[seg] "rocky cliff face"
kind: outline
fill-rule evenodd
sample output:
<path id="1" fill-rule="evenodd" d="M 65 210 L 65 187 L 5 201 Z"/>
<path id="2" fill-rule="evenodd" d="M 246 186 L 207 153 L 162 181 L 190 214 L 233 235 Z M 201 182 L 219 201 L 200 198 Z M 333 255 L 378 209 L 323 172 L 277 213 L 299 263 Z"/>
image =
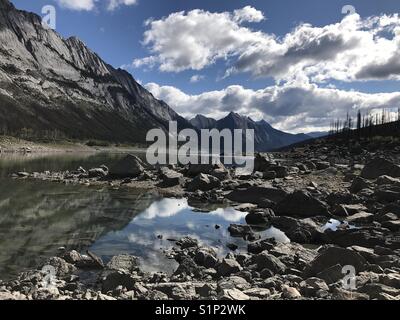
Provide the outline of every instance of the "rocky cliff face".
<path id="1" fill-rule="evenodd" d="M 214 119 L 206 117 L 202 115 L 196 115 L 196 117 L 190 120 L 190 123 L 195 127 L 199 129 L 209 129 L 216 128 L 217 126 L 217 121 Z"/>
<path id="2" fill-rule="evenodd" d="M 90 138 L 115 141 L 144 142 L 147 130 L 154 128 L 167 128 L 169 120 L 177 120 L 180 127 L 192 127 L 189 123 L 163 102 L 156 99 L 150 93 L 137 83 L 131 75 L 123 70 L 114 68 L 105 62 L 76 37 L 64 39 L 53 30 L 43 27 L 39 15 L 18 10 L 7 0 L 0 0 L 0 133 L 13 135 L 23 133 L 29 136 L 45 136 L 49 135 L 81 139 Z"/>

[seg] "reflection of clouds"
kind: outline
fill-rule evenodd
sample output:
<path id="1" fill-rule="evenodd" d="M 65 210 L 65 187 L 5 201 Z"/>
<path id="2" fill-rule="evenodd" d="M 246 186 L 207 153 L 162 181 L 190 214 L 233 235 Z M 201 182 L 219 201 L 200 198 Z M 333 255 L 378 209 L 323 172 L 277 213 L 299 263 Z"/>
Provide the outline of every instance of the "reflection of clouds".
<path id="1" fill-rule="evenodd" d="M 138 234 L 131 233 L 126 237 L 128 237 L 128 241 L 132 243 L 137 245 L 150 246 L 154 244 L 155 243 L 154 238 L 152 240 L 148 233 L 144 233 Z"/>
<path id="2" fill-rule="evenodd" d="M 173 199 L 164 199 L 155 202 L 138 216 L 138 219 L 144 219 L 149 220 L 157 218 L 166 218 L 174 216 L 180 213 L 185 210 L 192 210 L 193 208 L 188 205 L 187 199 Z M 208 212 L 197 212 L 194 214 L 203 215 L 214 215 L 224 219 L 225 221 L 232 222 L 236 222 L 240 221 L 245 217 L 247 213 L 236 210 L 232 208 L 219 208 L 215 210 Z M 187 227 L 190 229 L 194 229 L 196 225 L 192 222 L 188 222 Z M 135 219 L 135 224 L 137 221 Z"/>
<path id="3" fill-rule="evenodd" d="M 192 222 L 190 221 L 186 223 L 186 227 L 191 230 L 192 230 L 196 229 L 196 225 Z"/>
<path id="4" fill-rule="evenodd" d="M 238 245 L 236 253 L 247 252 L 247 242 L 240 238 L 232 238 L 227 229 L 230 223 L 243 223 L 247 213 L 230 208 L 221 208 L 208 212 L 195 212 L 186 199 L 163 199 L 155 202 L 140 214 L 123 230 L 109 234 L 109 238 L 103 245 L 118 244 L 119 250 L 122 246 L 126 252 L 140 257 L 143 270 L 150 271 L 160 271 L 171 273 L 177 268 L 176 262 L 167 258 L 164 251 L 176 246 L 176 242 L 167 239 L 178 240 L 186 236 L 197 239 L 200 246 L 212 247 L 220 258 L 224 257 L 230 251 L 227 247 L 228 242 Z M 279 242 L 288 243 L 290 241 L 283 232 L 275 228 L 271 228 L 261 233 L 262 238 L 274 238 Z M 219 229 L 214 228 L 215 224 L 221 225 Z M 116 250 L 111 246 L 109 250 Z"/>
<path id="5" fill-rule="evenodd" d="M 216 215 L 230 222 L 237 222 L 243 219 L 247 214 L 247 212 L 244 212 L 236 210 L 230 207 L 231 208 L 220 208 L 216 210 L 206 213 L 207 214 Z"/>
<path id="6" fill-rule="evenodd" d="M 166 258 L 162 253 L 154 251 L 148 251 L 150 252 L 146 252 L 146 254 L 144 257 L 140 257 L 141 265 L 146 272 L 157 272 L 161 271 L 166 273 L 168 274 L 172 274 L 176 269 L 178 265 L 178 263 L 171 259 Z"/>
<path id="7" fill-rule="evenodd" d="M 187 199 L 163 199 L 155 202 L 149 207 L 141 214 L 140 213 L 140 218 L 147 219 L 153 219 L 157 217 L 169 217 L 173 216 L 177 214 L 181 211 L 189 208 Z"/>

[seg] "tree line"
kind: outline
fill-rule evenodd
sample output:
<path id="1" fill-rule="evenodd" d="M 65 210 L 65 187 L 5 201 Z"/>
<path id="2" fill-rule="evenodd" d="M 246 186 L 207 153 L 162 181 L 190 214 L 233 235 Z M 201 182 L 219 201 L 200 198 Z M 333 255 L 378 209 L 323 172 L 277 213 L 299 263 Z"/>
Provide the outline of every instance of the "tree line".
<path id="1" fill-rule="evenodd" d="M 369 110 L 367 113 L 363 113 L 359 109 L 355 118 L 353 118 L 348 112 L 345 120 L 339 119 L 331 122 L 329 134 L 331 136 L 336 136 L 354 138 L 366 138 L 378 135 L 386 136 L 391 135 L 400 135 L 400 106 L 395 113 L 392 108 L 391 110 L 383 109 L 378 113 L 373 113 Z"/>

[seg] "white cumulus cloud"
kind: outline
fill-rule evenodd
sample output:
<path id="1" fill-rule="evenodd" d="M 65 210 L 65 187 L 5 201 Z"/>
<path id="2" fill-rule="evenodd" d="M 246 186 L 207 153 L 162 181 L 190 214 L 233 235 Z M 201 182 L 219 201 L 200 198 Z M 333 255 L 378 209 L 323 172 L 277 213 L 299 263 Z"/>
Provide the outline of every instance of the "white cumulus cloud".
<path id="1" fill-rule="evenodd" d="M 123 5 L 129 6 L 134 5 L 138 3 L 138 0 L 56 0 L 60 6 L 71 10 L 82 11 L 91 11 L 95 9 L 96 9 L 96 3 L 102 1 L 106 3 L 107 9 L 107 10 L 112 11 L 116 10 L 118 8 Z"/>
<path id="2" fill-rule="evenodd" d="M 198 9 L 186 12 L 176 12 L 157 20 L 151 20 L 146 24 L 147 28 L 144 34 L 144 45 L 151 51 L 151 56 L 134 60 L 133 67 L 140 67 L 144 65 L 158 66 L 161 71 L 172 72 L 180 72 L 186 70 L 201 70 L 221 59 L 228 60 L 226 76 L 236 73 L 249 73 L 256 77 L 273 77 L 276 81 L 289 80 L 302 74 L 313 82 L 318 83 L 326 82 L 332 79 L 343 81 L 385 80 L 389 79 L 400 80 L 400 18 L 398 14 L 375 16 L 363 19 L 357 14 L 346 15 L 340 22 L 318 27 L 304 22 L 285 35 L 279 36 L 244 26 L 245 21 L 256 23 L 265 19 L 263 12 L 249 6 L 231 12 L 214 13 Z"/>
<path id="3" fill-rule="evenodd" d="M 328 130 L 331 120 L 339 118 L 345 118 L 347 111 L 354 114 L 360 109 L 365 111 L 386 108 L 396 108 L 400 103 L 400 92 L 388 93 L 366 93 L 341 90 L 329 87 L 321 87 L 312 83 L 301 81 L 295 81 L 277 85 L 270 86 L 260 90 L 247 89 L 239 85 L 230 86 L 222 90 L 205 92 L 198 95 L 190 95 L 172 86 L 161 86 L 155 83 L 150 83 L 144 86 L 157 98 L 165 101 L 179 113 L 188 118 L 201 114 L 216 118 L 224 117 L 230 111 L 249 116 L 256 120 L 265 119 L 279 129 L 297 132 L 320 130 Z"/>
<path id="4" fill-rule="evenodd" d="M 258 32 L 254 32 L 248 28 L 241 26 L 241 22 L 248 21 L 260 21 L 261 12 L 244 8 L 243 11 L 239 11 L 235 13 L 224 12 L 220 13 L 211 13 L 207 11 L 197 9 L 187 12 L 176 12 L 160 20 L 149 20 L 146 25 L 149 29 L 144 34 L 144 44 L 149 47 L 152 53 L 151 63 L 157 62 L 161 71 L 178 72 L 189 69 L 200 70 L 220 59 L 225 59 L 239 51 L 256 43 L 264 42 L 266 46 L 271 41 L 270 36 Z M 141 59 L 136 59 L 133 64 L 135 66 L 141 66 L 148 61 Z"/>
<path id="5" fill-rule="evenodd" d="M 205 76 L 204 75 L 200 75 L 196 74 L 197 75 L 193 75 L 190 79 L 190 82 L 193 83 L 195 83 L 205 79 Z"/>
<path id="6" fill-rule="evenodd" d="M 57 0 L 60 6 L 73 10 L 82 11 L 90 11 L 94 9 L 96 0 Z"/>
<path id="7" fill-rule="evenodd" d="M 107 9 L 110 11 L 112 11 L 118 8 L 122 5 L 130 6 L 133 5 L 137 4 L 138 1 L 136 0 L 108 0 L 108 5 Z"/>

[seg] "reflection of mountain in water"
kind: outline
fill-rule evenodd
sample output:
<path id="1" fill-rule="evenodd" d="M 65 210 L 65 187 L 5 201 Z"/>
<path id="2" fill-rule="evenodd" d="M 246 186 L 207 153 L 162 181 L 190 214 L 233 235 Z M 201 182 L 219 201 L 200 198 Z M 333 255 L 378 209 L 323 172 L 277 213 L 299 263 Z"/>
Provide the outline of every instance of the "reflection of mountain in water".
<path id="1" fill-rule="evenodd" d="M 38 260 L 56 254 L 58 247 L 63 246 L 80 250 L 86 248 L 101 236 L 111 231 L 123 229 L 132 219 L 136 215 L 151 204 L 155 196 L 145 192 L 101 189 L 94 189 L 81 186 L 70 186 L 48 182 L 22 181 L 7 179 L 2 179 L 0 186 L 0 278 L 3 278 L 27 268 L 37 266 Z"/>

